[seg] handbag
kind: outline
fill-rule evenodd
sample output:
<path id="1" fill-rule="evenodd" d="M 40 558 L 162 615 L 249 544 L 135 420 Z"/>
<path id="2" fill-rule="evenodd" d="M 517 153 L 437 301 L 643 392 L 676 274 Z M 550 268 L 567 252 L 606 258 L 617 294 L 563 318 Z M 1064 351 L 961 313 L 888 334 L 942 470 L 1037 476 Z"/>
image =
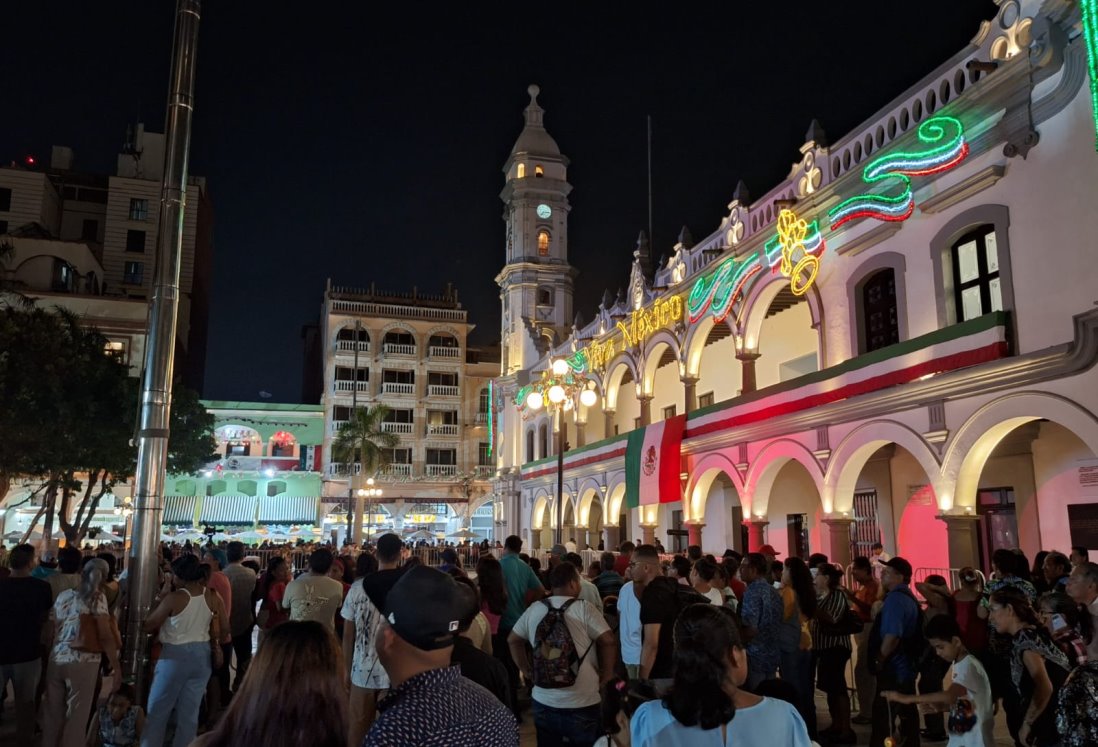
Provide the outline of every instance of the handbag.
<path id="1" fill-rule="evenodd" d="M 71 649 L 85 653 L 100 654 L 104 653 L 103 643 L 101 641 L 97 615 L 89 613 L 81 613 L 79 617 L 79 627 L 76 635 L 69 644 Z"/>

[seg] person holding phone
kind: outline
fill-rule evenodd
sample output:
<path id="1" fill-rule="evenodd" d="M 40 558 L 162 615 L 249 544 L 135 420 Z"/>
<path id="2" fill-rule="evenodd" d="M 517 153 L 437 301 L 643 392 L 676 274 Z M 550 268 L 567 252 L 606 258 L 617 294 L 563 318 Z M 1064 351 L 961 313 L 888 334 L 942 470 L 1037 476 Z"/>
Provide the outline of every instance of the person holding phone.
<path id="1" fill-rule="evenodd" d="M 1063 652 L 1073 667 L 1087 663 L 1088 658 L 1087 647 L 1093 635 L 1090 616 L 1079 613 L 1080 609 L 1071 598 L 1064 593 L 1053 591 L 1041 596 L 1038 603 L 1037 616 L 1043 627 L 1048 631 L 1056 645 Z"/>

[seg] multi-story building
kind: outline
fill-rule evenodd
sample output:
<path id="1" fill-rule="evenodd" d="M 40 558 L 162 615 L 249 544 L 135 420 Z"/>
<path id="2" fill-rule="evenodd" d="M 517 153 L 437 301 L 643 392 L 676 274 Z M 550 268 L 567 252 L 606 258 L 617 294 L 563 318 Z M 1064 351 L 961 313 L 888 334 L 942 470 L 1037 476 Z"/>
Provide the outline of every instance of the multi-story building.
<path id="1" fill-rule="evenodd" d="M 562 154 L 543 128 L 541 109 L 532 97 L 523 131 L 506 165 L 507 264 L 498 277 L 503 297 L 504 362 L 499 391 L 498 516 L 534 546 L 548 541 L 560 510 L 565 534 L 613 545 L 624 538 L 664 541 L 669 548 L 697 542 L 710 551 L 755 548 L 767 541 L 784 555 L 821 551 L 844 564 L 878 540 L 922 569 L 985 566 L 997 547 L 1098 549 L 1098 319 L 1088 252 L 1098 221 L 1092 206 L 1098 168 L 1088 52 L 1078 5 L 1057 0 L 1006 2 L 968 45 L 853 131 L 832 142 L 814 122 L 786 179 L 754 199 L 740 186 L 715 229 L 694 244 L 685 234 L 651 279 L 636 260 L 625 297 L 607 296 L 590 323 L 569 329 L 570 282 L 565 241 L 568 187 Z M 575 447 L 564 455 L 564 499 L 558 503 L 553 427 L 544 410 L 520 412 L 523 388 L 558 358 L 595 379 L 600 397 L 592 408 L 576 402 L 565 420 Z M 628 506 L 627 458 L 656 424 L 685 416 L 684 430 L 673 446 L 678 489 L 638 495 L 637 506 Z M 667 452 L 651 449 L 636 469 L 654 471 Z"/>
<path id="2" fill-rule="evenodd" d="M 401 528 L 405 506 L 453 504 L 465 520 L 489 498 L 489 480 L 495 473 L 490 430 L 490 379 L 499 372 L 498 355 L 468 346 L 467 339 L 473 327 L 459 301 L 457 291 L 448 285 L 441 295 L 426 295 L 415 290 L 402 294 L 331 286 L 330 280 L 324 296 L 319 338 L 323 347 L 323 404 L 326 421 L 324 452 L 328 457 L 325 494 L 330 502 L 344 501 L 369 476 L 361 474 L 360 464 L 335 462 L 331 445 L 340 427 L 350 419 L 354 408 L 385 406 L 390 410 L 382 428 L 400 438 L 399 445 L 386 453 L 386 464 L 375 477 L 383 492 L 382 503 Z"/>
<path id="3" fill-rule="evenodd" d="M 116 173 L 109 175 L 84 173 L 74 169 L 74 155 L 70 148 L 54 145 L 48 167 L 29 160 L 0 168 L 0 234 L 9 234 L 17 245 L 27 238 L 40 241 L 21 252 L 20 264 L 10 263 L 6 271 L 20 277 L 23 262 L 32 260 L 39 269 L 52 259 L 55 273 L 83 273 L 71 283 L 51 281 L 50 288 L 35 287 L 31 290 L 56 292 L 57 285 L 72 285 L 66 306 L 81 314 L 76 296 L 93 295 L 100 299 L 126 299 L 146 306 L 153 287 L 165 135 L 145 132 L 142 124 L 130 130 L 126 147 L 118 155 Z M 203 177 L 189 176 L 183 227 L 176 368 L 190 387 L 201 391 L 205 366 L 212 245 L 212 204 Z M 58 254 L 43 254 L 48 248 L 44 241 L 84 244 L 86 250 L 69 249 Z M 143 346 L 143 328 L 139 340 L 137 333 L 118 340 L 131 350 Z M 71 262 L 71 252 L 82 254 L 79 267 Z M 141 367 L 142 359 L 127 353 L 132 365 Z"/>

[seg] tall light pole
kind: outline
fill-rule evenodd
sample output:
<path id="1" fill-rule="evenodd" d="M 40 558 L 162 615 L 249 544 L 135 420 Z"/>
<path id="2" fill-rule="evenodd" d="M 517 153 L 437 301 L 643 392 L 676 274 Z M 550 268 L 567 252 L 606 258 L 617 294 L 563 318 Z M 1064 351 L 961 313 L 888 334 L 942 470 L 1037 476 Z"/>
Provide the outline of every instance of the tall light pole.
<path id="1" fill-rule="evenodd" d="M 141 627 L 150 610 L 157 586 L 157 558 L 167 458 L 175 342 L 178 323 L 179 285 L 196 66 L 197 41 L 202 0 L 177 0 L 169 97 L 166 116 L 165 151 L 160 202 L 155 277 L 148 320 L 137 446 L 138 450 L 134 492 L 135 500 L 134 544 L 129 575 L 129 596 L 126 614 L 126 636 L 122 662 L 123 678 L 134 682 L 139 702 L 143 702 L 147 691 L 148 637 Z"/>
<path id="2" fill-rule="evenodd" d="M 585 375 L 583 365 L 573 365 L 571 359 L 557 358 L 552 360 L 549 371 L 543 372 L 541 378 L 532 384 L 522 388 L 516 396 L 516 405 L 521 410 L 535 413 L 543 407 L 557 419 L 557 521 L 554 535 L 556 544 L 563 544 L 563 520 L 564 516 L 563 489 L 564 456 L 567 446 L 564 413 L 573 410 L 577 402 L 586 407 L 592 407 L 597 403 L 596 382 Z"/>
<path id="3" fill-rule="evenodd" d="M 368 542 L 371 534 L 372 510 L 373 499 L 382 495 L 382 489 L 374 487 L 375 483 L 375 479 L 371 477 L 366 480 L 367 487 L 358 490 L 357 495 L 366 499 L 365 509 L 366 521 L 366 527 L 363 546 Z"/>

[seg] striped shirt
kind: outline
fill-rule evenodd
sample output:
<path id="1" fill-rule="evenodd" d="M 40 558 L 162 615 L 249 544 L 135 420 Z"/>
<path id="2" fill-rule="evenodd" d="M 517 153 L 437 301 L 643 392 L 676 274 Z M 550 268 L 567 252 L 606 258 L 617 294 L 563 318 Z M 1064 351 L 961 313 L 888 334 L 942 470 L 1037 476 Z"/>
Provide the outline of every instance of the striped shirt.
<path id="1" fill-rule="evenodd" d="M 851 649 L 850 635 L 836 635 L 825 632 L 827 626 L 822 625 L 819 620 L 813 620 L 812 627 L 813 648 L 817 650 L 835 648 Z M 827 597 L 819 601 L 818 609 L 828 614 L 835 622 L 839 622 L 848 607 L 848 603 L 844 594 L 836 590 L 829 593 Z"/>

